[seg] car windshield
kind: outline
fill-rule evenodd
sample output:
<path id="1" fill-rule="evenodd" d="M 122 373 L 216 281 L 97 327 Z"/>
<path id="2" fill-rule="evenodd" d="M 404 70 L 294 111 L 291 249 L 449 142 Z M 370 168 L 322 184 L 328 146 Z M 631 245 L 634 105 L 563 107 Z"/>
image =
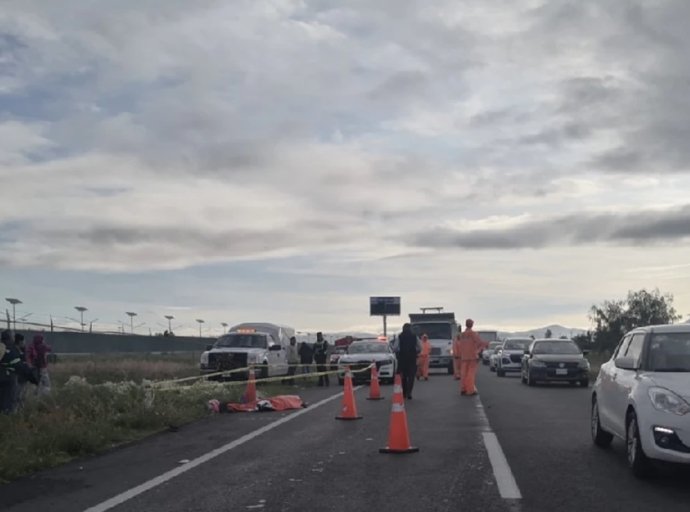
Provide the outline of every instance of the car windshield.
<path id="1" fill-rule="evenodd" d="M 415 334 L 420 337 L 425 334 L 427 335 L 429 339 L 445 339 L 450 340 L 452 337 L 451 325 L 447 323 L 425 323 L 423 324 L 413 324 L 412 329 Z"/>
<path id="2" fill-rule="evenodd" d="M 541 354 L 545 355 L 552 354 L 563 354 L 570 355 L 581 354 L 581 350 L 579 348 L 574 342 L 562 340 L 564 341 L 545 341 L 536 343 L 532 353 L 537 354 Z"/>
<path id="3" fill-rule="evenodd" d="M 674 333 L 654 334 L 651 339 L 649 355 L 649 366 L 653 371 L 662 372 L 690 372 L 690 332 Z"/>
<path id="4" fill-rule="evenodd" d="M 217 348 L 267 348 L 267 340 L 266 335 L 260 334 L 230 334 L 219 339 L 214 346 Z"/>
<path id="5" fill-rule="evenodd" d="M 387 343 L 383 342 L 373 342 L 371 343 L 358 343 L 351 345 L 348 349 L 348 354 L 356 354 L 379 353 L 388 353 L 389 349 Z"/>
<path id="6" fill-rule="evenodd" d="M 531 338 L 527 340 L 508 340 L 504 342 L 503 349 L 506 350 L 518 350 L 523 351 L 529 348 L 532 341 Z"/>

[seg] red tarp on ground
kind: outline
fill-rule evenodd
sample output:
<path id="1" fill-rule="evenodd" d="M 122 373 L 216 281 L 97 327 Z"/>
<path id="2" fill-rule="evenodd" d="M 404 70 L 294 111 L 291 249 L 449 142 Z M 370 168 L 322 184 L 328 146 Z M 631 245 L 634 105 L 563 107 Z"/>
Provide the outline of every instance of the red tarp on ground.
<path id="1" fill-rule="evenodd" d="M 278 396 L 262 399 L 247 403 L 229 403 L 225 405 L 228 412 L 244 412 L 267 411 L 281 411 L 297 409 L 307 406 L 300 397 L 296 395 L 282 395 Z"/>

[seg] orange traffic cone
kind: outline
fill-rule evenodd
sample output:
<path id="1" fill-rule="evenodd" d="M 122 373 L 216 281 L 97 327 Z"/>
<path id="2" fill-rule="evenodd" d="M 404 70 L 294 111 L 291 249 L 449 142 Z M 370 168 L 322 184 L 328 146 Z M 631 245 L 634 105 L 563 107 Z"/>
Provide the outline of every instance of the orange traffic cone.
<path id="1" fill-rule="evenodd" d="M 410 446 L 409 434 L 402 390 L 401 376 L 398 373 L 395 377 L 394 391 L 389 431 L 388 443 L 386 447 L 379 450 L 380 453 L 391 453 L 398 454 L 419 452 L 419 448 Z"/>
<path id="2" fill-rule="evenodd" d="M 351 371 L 349 367 L 345 375 L 344 384 L 344 392 L 342 404 L 341 413 L 336 419 L 341 420 L 358 420 L 363 418 L 358 416 L 355 402 Z"/>
<path id="3" fill-rule="evenodd" d="M 249 371 L 249 378 L 246 390 L 242 397 L 241 402 L 244 403 L 248 403 L 255 402 L 257 399 L 256 385 L 255 374 L 253 367 Z"/>
<path id="4" fill-rule="evenodd" d="M 366 400 L 382 400 L 385 398 L 381 394 L 376 364 L 373 364 L 371 368 L 370 396 Z"/>

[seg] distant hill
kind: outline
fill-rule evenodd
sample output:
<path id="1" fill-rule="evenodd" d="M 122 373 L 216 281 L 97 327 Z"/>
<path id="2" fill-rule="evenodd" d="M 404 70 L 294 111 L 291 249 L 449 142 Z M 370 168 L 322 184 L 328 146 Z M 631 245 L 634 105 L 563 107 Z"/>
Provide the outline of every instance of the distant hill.
<path id="1" fill-rule="evenodd" d="M 499 332 L 499 337 L 508 337 L 512 336 L 517 337 L 526 337 L 533 336 L 536 338 L 544 338 L 547 330 L 551 330 L 553 338 L 559 338 L 562 336 L 571 337 L 587 333 L 584 329 L 564 327 L 564 326 L 557 324 L 547 326 L 526 331 L 514 332 Z"/>

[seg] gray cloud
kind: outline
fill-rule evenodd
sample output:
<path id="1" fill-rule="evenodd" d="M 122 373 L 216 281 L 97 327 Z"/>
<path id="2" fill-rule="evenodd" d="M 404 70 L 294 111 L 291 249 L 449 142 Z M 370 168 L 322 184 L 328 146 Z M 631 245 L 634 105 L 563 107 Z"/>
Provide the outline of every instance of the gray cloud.
<path id="1" fill-rule="evenodd" d="M 690 206 L 662 212 L 657 211 L 623 214 L 612 213 L 590 214 L 574 214 L 527 221 L 508 228 L 501 228 L 464 231 L 438 228 L 428 231 L 420 231 L 404 239 L 409 246 L 432 248 L 456 248 L 470 250 L 505 249 L 536 249 L 549 246 L 605 244 L 630 245 L 641 245 L 660 244 L 690 239 Z"/>

